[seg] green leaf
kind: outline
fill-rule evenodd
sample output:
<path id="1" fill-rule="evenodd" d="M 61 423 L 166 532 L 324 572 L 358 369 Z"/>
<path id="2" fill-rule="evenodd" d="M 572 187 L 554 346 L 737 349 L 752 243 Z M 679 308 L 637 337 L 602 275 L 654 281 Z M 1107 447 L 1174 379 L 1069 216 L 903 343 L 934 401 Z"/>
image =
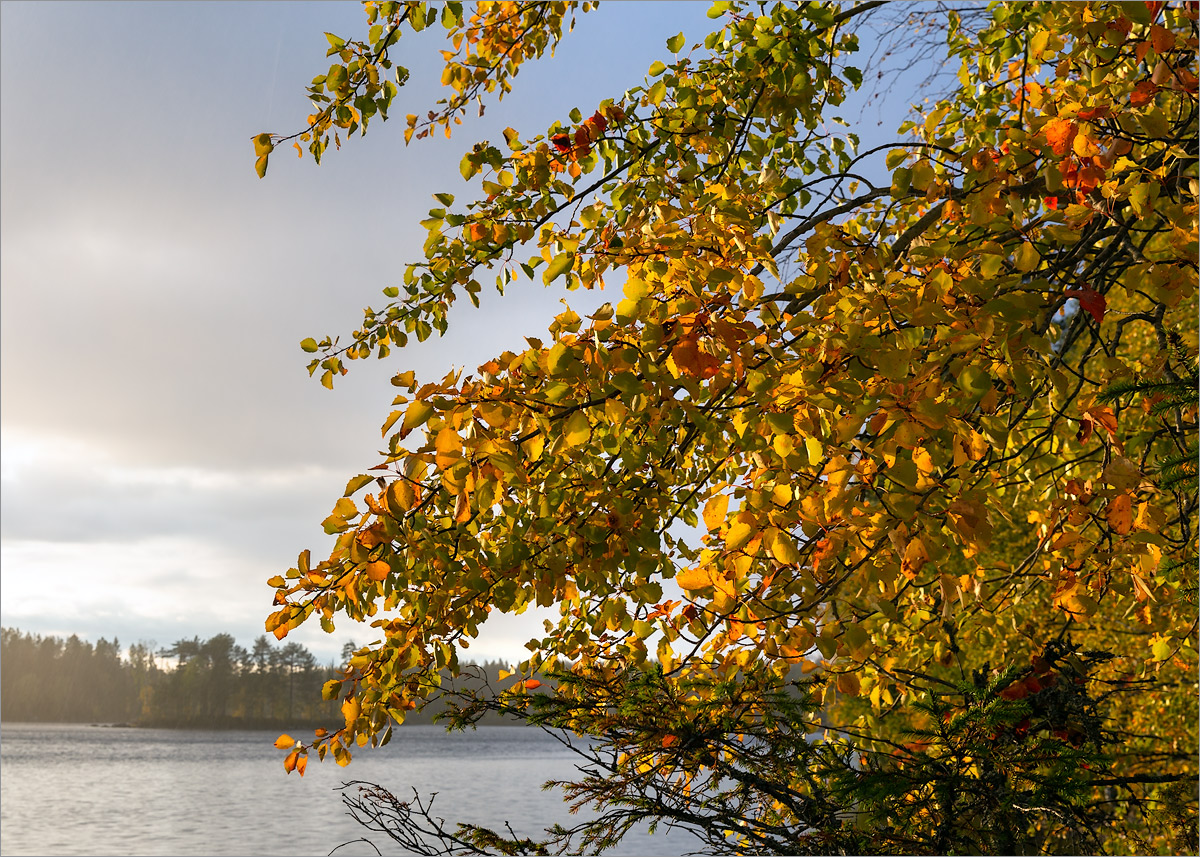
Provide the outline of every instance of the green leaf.
<path id="1" fill-rule="evenodd" d="M 330 69 L 326 76 L 325 85 L 327 91 L 334 92 L 347 84 L 348 80 L 347 69 L 342 65 L 334 64 Z"/>
<path id="2" fill-rule="evenodd" d="M 265 177 L 268 161 L 268 155 L 263 155 L 258 157 L 255 163 L 255 169 L 257 174 L 260 179 Z"/>
<path id="3" fill-rule="evenodd" d="M 564 370 L 574 362 L 573 355 L 566 344 L 559 342 L 552 347 L 548 355 L 547 362 L 547 367 L 551 376 L 562 374 Z"/>
<path id="4" fill-rule="evenodd" d="M 269 154 L 273 151 L 274 145 L 270 133 L 261 133 L 252 138 L 254 145 L 256 156 L 264 156 Z"/>
<path id="5" fill-rule="evenodd" d="M 887 155 L 885 161 L 885 165 L 888 170 L 894 170 L 907 159 L 908 153 L 905 149 L 893 149 Z"/>
<path id="6" fill-rule="evenodd" d="M 340 50 L 345 47 L 345 40 L 331 33 L 327 32 L 324 35 L 332 48 L 336 50 Z"/>
<path id="7" fill-rule="evenodd" d="M 1166 661 L 1171 655 L 1173 649 L 1169 638 L 1159 635 L 1155 635 L 1151 640 L 1151 651 L 1153 656 L 1156 661 Z"/>
<path id="8" fill-rule="evenodd" d="M 303 351 L 310 353 L 316 352 L 318 349 L 318 345 L 315 339 L 311 338 L 306 338 L 301 341 L 300 345 Z"/>
<path id="9" fill-rule="evenodd" d="M 983 397 L 992 387 L 991 379 L 983 369 L 974 365 L 969 365 L 961 371 L 957 380 L 958 386 L 975 400 Z"/>
<path id="10" fill-rule="evenodd" d="M 548 285 L 560 276 L 570 270 L 573 266 L 575 255 L 569 252 L 565 252 L 557 255 L 551 260 L 546 270 L 543 274 L 543 280 L 544 284 Z"/>
<path id="11" fill-rule="evenodd" d="M 435 199 L 444 206 L 448 206 L 452 205 L 455 199 L 454 194 L 444 193 L 438 193 L 434 195 Z"/>
<path id="12" fill-rule="evenodd" d="M 673 53 L 679 53 L 685 42 L 684 34 L 681 32 L 676 35 L 668 39 L 666 43 L 667 48 Z"/>
<path id="13" fill-rule="evenodd" d="M 667 66 L 661 61 L 656 61 L 649 66 L 648 74 L 652 77 L 656 77 L 664 72 Z"/>
<path id="14" fill-rule="evenodd" d="M 1123 14 L 1135 23 L 1146 25 L 1150 24 L 1153 19 L 1147 3 L 1142 2 L 1122 2 L 1119 5 Z"/>

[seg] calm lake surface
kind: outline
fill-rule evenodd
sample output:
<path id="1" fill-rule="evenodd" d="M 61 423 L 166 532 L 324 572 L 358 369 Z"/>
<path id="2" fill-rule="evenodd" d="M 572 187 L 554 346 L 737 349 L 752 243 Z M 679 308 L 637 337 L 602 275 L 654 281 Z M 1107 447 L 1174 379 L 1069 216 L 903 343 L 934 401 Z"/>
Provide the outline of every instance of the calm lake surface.
<path id="1" fill-rule="evenodd" d="M 414 725 L 398 728 L 386 748 L 359 750 L 348 769 L 312 758 L 304 778 L 283 772 L 283 753 L 272 748 L 277 732 L 132 729 L 66 724 L 3 724 L 0 728 L 0 854 L 15 855 L 325 855 L 341 844 L 367 835 L 383 854 L 401 854 L 397 845 L 381 833 L 370 833 L 348 818 L 336 788 L 346 780 L 377 782 L 404 800 L 415 786 L 423 797 L 436 790 L 435 816 L 501 829 L 506 819 L 520 835 L 538 835 L 544 826 L 573 821 L 556 793 L 540 791 L 543 781 L 571 777 L 576 756 L 540 730 L 520 727 L 481 727 L 474 732 L 448 734 L 439 726 Z M 700 842 L 686 833 L 648 835 L 633 831 L 612 855 L 675 855 L 696 849 Z M 339 856 L 376 854 L 370 846 L 361 841 L 336 850 Z"/>

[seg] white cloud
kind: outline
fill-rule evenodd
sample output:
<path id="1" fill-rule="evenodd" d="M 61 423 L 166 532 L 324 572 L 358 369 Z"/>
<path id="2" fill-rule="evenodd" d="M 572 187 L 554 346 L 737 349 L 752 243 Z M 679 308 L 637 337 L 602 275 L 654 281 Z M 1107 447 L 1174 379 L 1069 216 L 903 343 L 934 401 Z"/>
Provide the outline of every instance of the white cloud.
<path id="1" fill-rule="evenodd" d="M 451 365 L 471 369 L 506 348 L 522 348 L 522 335 L 541 335 L 564 294 L 535 287 L 485 294 L 482 310 L 456 304 L 448 337 L 409 347 L 385 363 L 357 364 L 332 394 L 308 377 L 298 343 L 303 336 L 348 333 L 419 253 L 425 234 L 418 225 L 435 191 L 452 190 L 464 204 L 471 194 L 456 172 L 461 151 L 511 125 L 534 135 L 575 106 L 585 109 L 635 83 L 685 17 L 706 27 L 705 4 L 629 5 L 587 15 L 553 58 L 522 73 L 516 92 L 454 136 L 404 149 L 397 127 L 379 125 L 319 167 L 279 152 L 265 182 L 254 177 L 250 136 L 268 126 L 285 132 L 306 114 L 303 85 L 326 64 L 324 31 L 361 33 L 362 8 L 350 4 L 16 4 L 4 4 L 0 41 L 0 197 L 4 213 L 0 265 L 0 388 L 3 392 L 0 482 L 3 623 L 38 632 L 171 640 L 228 631 L 245 643 L 260 633 L 271 599 L 264 580 L 293 564 L 298 550 L 326 544 L 320 524 L 350 476 L 378 463 L 379 429 L 394 393 L 386 378 L 405 368 L 439 379 Z M 414 74 L 391 110 L 395 117 L 437 100 L 436 46 L 418 41 L 404 60 Z M 470 656 L 519 658 L 542 621 L 526 616 L 492 620 Z M 302 643 L 336 653 L 345 638 L 370 639 L 362 629 L 340 628 L 331 643 L 319 630 L 295 632 Z M 584 313 L 612 295 L 572 294 L 571 306 Z M 654 26 L 630 26 L 636 16 L 658 16 Z M 43 62 L 46 44 L 55 44 L 55 62 Z"/>

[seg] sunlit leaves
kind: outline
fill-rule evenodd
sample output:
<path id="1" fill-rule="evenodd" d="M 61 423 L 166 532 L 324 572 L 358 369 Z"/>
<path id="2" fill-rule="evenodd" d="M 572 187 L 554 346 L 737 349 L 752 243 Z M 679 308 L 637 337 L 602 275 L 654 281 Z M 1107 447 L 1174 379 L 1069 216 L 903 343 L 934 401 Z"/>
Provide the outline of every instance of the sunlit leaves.
<path id="1" fill-rule="evenodd" d="M 759 16 L 725 3 L 708 57 L 662 58 L 643 85 L 615 99 L 571 110 L 539 134 L 506 129 L 501 142 L 474 145 L 460 163 L 480 197 L 455 209 L 454 194 L 436 194 L 423 255 L 347 340 L 302 341 L 328 385 L 353 361 L 449 330 L 455 299 L 477 299 L 487 276 L 502 290 L 542 283 L 594 290 L 619 275 L 623 294 L 588 317 L 566 309 L 542 332 L 476 368 L 433 381 L 397 374 L 382 463 L 350 482 L 324 527 L 336 540 L 326 560 L 273 580 L 278 606 L 268 625 L 278 635 L 313 616 L 375 621 L 381 639 L 355 656 L 345 682 L 324 688 L 327 698 L 345 697 L 343 727 L 318 741 L 339 761 L 439 688 L 490 613 L 558 609 L 520 674 L 556 659 L 582 670 L 670 665 L 671 682 L 804 666 L 828 672 L 827 704 L 863 726 L 909 693 L 897 674 L 960 678 L 957 639 L 973 639 L 977 670 L 1068 629 L 1110 645 L 1118 624 L 1131 661 L 1167 670 L 1146 641 L 1178 638 L 1194 571 L 1161 572 L 1174 556 L 1192 556 L 1186 501 L 1154 484 L 1150 461 L 1185 450 L 1196 429 L 1193 404 L 1110 404 L 1107 384 L 1182 364 L 1158 339 L 1194 323 L 1195 168 L 1186 151 L 1186 79 L 1145 81 L 1159 52 L 1180 65 L 1195 16 L 1177 9 L 1163 29 L 1098 30 L 1083 4 L 995 4 L 981 30 L 955 29 L 948 48 L 963 70 L 954 97 L 927 105 L 900 142 L 861 155 L 831 117 L 846 87 L 872 78 L 839 71 L 855 44 L 835 24 L 845 6 L 782 4 Z M 417 137 L 451 119 L 465 95 L 504 90 L 510 73 L 463 59 L 492 57 L 519 21 L 523 60 L 554 46 L 566 7 L 522 4 L 472 13 L 406 4 L 384 17 L 418 30 L 440 19 L 450 38 L 444 79 L 456 94 L 441 111 L 408 120 Z M 374 85 L 353 40 L 319 86 L 330 129 L 357 122 L 340 91 Z M 881 177 L 873 188 L 843 189 L 868 167 Z"/>

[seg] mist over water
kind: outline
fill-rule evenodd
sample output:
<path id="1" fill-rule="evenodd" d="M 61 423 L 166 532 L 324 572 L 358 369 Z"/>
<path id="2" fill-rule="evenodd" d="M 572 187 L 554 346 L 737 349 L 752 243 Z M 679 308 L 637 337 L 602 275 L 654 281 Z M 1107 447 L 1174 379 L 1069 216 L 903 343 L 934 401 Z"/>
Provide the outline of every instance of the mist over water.
<path id="1" fill-rule="evenodd" d="M 436 791 L 435 814 L 451 822 L 464 821 L 500 830 L 507 819 L 519 835 L 537 836 L 549 824 L 576 822 L 555 793 L 541 791 L 543 781 L 571 777 L 577 756 L 540 730 L 521 727 L 481 727 L 475 731 L 447 734 L 441 726 L 410 725 L 399 728 L 386 748 L 359 750 L 348 769 L 312 758 L 305 777 L 284 774 L 281 752 L 271 746 L 277 732 L 137 729 L 64 724 L 4 724 L 0 729 L 0 851 L 8 855 L 323 855 L 340 845 L 367 835 L 384 855 L 400 851 L 385 835 L 367 832 L 346 814 L 336 787 L 348 780 L 377 782 L 404 800 L 415 786 L 425 798 Z M 613 854 L 670 855 L 692 850 L 700 843 L 686 834 L 652 836 L 634 831 Z M 369 844 L 358 842 L 336 850 L 339 856 L 376 854 Z"/>

